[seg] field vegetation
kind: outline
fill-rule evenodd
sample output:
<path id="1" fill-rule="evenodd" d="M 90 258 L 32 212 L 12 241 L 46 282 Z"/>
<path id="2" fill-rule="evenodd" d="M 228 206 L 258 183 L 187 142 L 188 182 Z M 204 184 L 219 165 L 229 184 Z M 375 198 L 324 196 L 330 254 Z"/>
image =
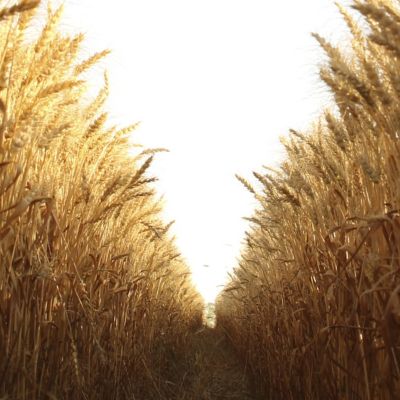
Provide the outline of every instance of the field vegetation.
<path id="1" fill-rule="evenodd" d="M 153 158 L 161 149 L 132 150 L 129 137 L 137 125 L 121 128 L 110 125 L 106 109 L 108 78 L 94 96 L 88 82 L 91 69 L 108 54 L 107 50 L 82 59 L 83 34 L 65 35 L 57 29 L 63 9 L 48 6 L 46 18 L 37 17 L 40 0 L 0 1 L 0 399 L 30 400 L 43 399 L 150 399 L 171 400 L 252 399 L 254 388 L 261 399 L 288 400 L 389 400 L 400 398 L 400 7 L 396 0 L 353 0 L 351 10 L 338 6 L 351 34 L 351 43 L 338 48 L 314 34 L 327 57 L 320 74 L 335 102 L 307 132 L 292 131 L 283 142 L 288 156 L 279 168 L 254 173 L 258 186 L 237 177 L 258 201 L 239 263 L 216 305 L 216 329 L 203 326 L 205 320 L 213 324 L 214 306 L 209 304 L 203 317 L 204 303 L 192 284 L 190 271 L 175 246 L 167 224 L 161 218 L 162 205 L 154 190 L 155 179 L 148 174 Z M 250 371 L 251 385 L 243 371 Z"/>
<path id="2" fill-rule="evenodd" d="M 400 6 L 398 1 L 382 0 L 355 0 L 349 9 L 338 7 L 351 33 L 351 44 L 337 48 L 316 34 L 316 39 L 326 54 L 327 60 L 320 70 L 320 75 L 334 97 L 334 103 L 307 133 L 294 131 L 284 140 L 287 156 L 280 168 L 273 170 L 269 168 L 253 173 L 259 184 L 255 189 L 245 178 L 239 178 L 258 201 L 239 264 L 217 303 L 217 327 L 225 331 L 239 354 L 252 371 L 253 378 L 264 398 L 288 400 L 308 399 L 385 400 L 400 398 L 400 94 Z"/>
<path id="3" fill-rule="evenodd" d="M 136 399 L 171 398 L 176 364 L 184 351 L 189 333 L 202 323 L 202 300 L 193 288 L 188 268 L 182 260 L 168 232 L 170 225 L 161 221 L 160 212 L 162 206 L 155 195 L 148 169 L 157 150 L 145 150 L 130 156 L 129 136 L 136 125 L 118 129 L 109 124 L 104 106 L 109 89 L 106 76 L 104 85 L 92 99 L 88 94 L 87 71 L 106 55 L 106 50 L 83 60 L 79 52 L 84 37 L 63 35 L 57 28 L 63 10 L 48 8 L 45 22 L 35 16 L 40 1 L 24 0 L 17 3 L 0 2 L 0 387 L 1 399 Z M 31 34 L 43 25 L 37 36 Z"/>

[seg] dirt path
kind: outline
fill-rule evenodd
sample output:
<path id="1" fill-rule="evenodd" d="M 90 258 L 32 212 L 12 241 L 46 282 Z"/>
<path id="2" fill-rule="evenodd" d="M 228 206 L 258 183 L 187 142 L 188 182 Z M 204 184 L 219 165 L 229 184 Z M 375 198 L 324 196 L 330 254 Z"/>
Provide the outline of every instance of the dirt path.
<path id="1" fill-rule="evenodd" d="M 190 366 L 185 373 L 178 400 L 252 400 L 253 398 L 250 393 L 249 388 L 249 383 L 245 373 L 245 366 L 240 363 L 227 342 L 223 335 L 216 330 L 205 327 L 194 334 L 190 351 L 191 357 Z"/>

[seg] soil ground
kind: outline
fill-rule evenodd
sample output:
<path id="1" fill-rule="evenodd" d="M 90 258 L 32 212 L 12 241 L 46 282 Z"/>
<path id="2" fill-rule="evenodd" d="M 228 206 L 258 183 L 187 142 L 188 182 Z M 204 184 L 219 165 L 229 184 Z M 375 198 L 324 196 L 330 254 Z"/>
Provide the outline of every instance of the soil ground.
<path id="1" fill-rule="evenodd" d="M 182 383 L 177 398 L 179 400 L 255 400 L 251 394 L 249 381 L 246 374 L 246 367 L 238 360 L 226 338 L 222 333 L 215 329 L 204 327 L 193 335 L 193 339 L 189 351 L 190 357 L 186 362 L 190 363 L 183 375 Z"/>

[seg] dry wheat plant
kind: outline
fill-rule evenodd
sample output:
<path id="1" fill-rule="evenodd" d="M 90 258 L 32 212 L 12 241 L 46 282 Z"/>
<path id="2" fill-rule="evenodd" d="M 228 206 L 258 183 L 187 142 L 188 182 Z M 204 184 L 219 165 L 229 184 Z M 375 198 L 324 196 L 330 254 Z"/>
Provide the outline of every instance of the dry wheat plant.
<path id="1" fill-rule="evenodd" d="M 400 399 L 400 2 L 392 0 L 352 1 L 351 8 L 338 7 L 351 32 L 351 47 L 337 48 L 319 36 L 314 35 L 329 59 L 320 71 L 321 79 L 327 84 L 334 97 L 335 103 L 306 134 L 294 131 L 284 143 L 287 153 L 286 159 L 277 170 L 266 169 L 254 175 L 261 184 L 255 191 L 245 179 L 240 179 L 258 201 L 239 264 L 218 302 L 217 309 L 218 326 L 226 331 L 240 355 L 248 364 L 265 398 L 286 400 L 317 399 L 345 400 Z"/>
<path id="2" fill-rule="evenodd" d="M 107 79 L 96 97 L 88 99 L 85 73 L 108 52 L 101 52 L 82 62 L 77 56 L 84 36 L 65 36 L 56 29 L 63 9 L 48 9 L 48 16 L 38 37 L 32 40 L 32 25 L 37 27 L 38 0 L 23 0 L 17 3 L 0 1 L 0 296 L 0 399 L 126 399 L 167 398 L 174 364 L 185 345 L 187 333 L 201 322 L 202 302 L 192 286 L 189 270 L 179 255 L 167 231 L 169 227 L 160 221 L 160 204 L 151 187 L 153 180 L 146 173 L 155 151 L 147 150 L 133 157 L 129 155 L 128 137 L 134 126 L 123 129 L 109 126 L 104 106 L 108 91 Z"/>

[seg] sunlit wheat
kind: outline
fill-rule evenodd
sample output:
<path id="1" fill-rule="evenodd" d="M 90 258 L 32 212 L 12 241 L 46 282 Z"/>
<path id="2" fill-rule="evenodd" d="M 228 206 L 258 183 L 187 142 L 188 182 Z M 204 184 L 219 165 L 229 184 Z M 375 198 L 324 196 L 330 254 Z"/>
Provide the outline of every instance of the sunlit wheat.
<path id="1" fill-rule="evenodd" d="M 48 10 L 48 18 L 37 41 L 24 34 L 32 23 L 36 24 L 35 9 L 38 1 L 22 1 L 0 11 L 0 249 L 0 397 L 14 399 L 94 399 L 151 398 L 166 391 L 164 381 L 172 375 L 171 352 L 178 355 L 183 351 L 190 328 L 201 323 L 202 304 L 198 294 L 194 291 L 187 268 L 167 233 L 168 226 L 160 220 L 160 208 L 147 171 L 156 150 L 130 156 L 129 133 L 135 126 L 119 130 L 109 125 L 103 106 L 108 93 L 108 80 L 95 98 L 87 102 L 84 73 L 108 53 L 101 52 L 82 62 L 77 56 L 84 36 L 69 37 L 57 31 L 62 9 Z"/>
<path id="2" fill-rule="evenodd" d="M 239 352 L 249 365 L 260 388 L 270 399 L 396 399 L 400 392 L 400 275 L 399 271 L 400 229 L 399 133 L 400 129 L 400 10 L 396 1 L 370 0 L 354 2 L 351 12 L 340 6 L 341 12 L 353 36 L 350 49 L 338 49 L 319 36 L 315 36 L 329 60 L 321 70 L 321 77 L 334 96 L 335 104 L 306 135 L 295 131 L 283 143 L 288 154 L 279 171 L 254 173 L 262 188 L 255 193 L 260 204 L 251 219 L 252 227 L 246 238 L 247 244 L 231 282 L 220 296 L 217 306 L 218 326 L 224 329 Z M 355 22 L 354 11 L 363 16 L 366 24 L 361 27 Z M 254 195 L 254 190 L 245 179 L 239 179 Z"/>

